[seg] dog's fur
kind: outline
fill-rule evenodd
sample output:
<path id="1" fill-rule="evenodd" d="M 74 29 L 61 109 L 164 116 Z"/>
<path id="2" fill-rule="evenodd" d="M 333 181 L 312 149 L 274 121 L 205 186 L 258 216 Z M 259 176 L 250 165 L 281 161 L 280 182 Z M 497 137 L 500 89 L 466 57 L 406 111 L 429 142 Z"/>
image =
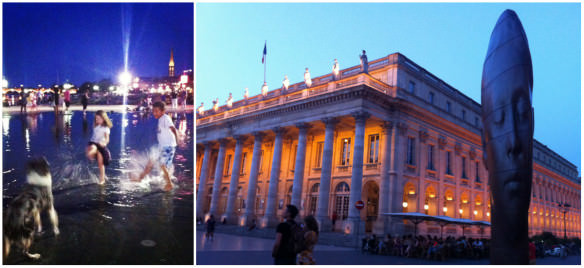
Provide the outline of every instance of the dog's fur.
<path id="1" fill-rule="evenodd" d="M 48 161 L 44 157 L 30 160 L 26 165 L 27 181 L 22 191 L 10 204 L 6 211 L 4 219 L 4 259 L 9 255 L 12 244 L 20 245 L 24 254 L 30 258 L 36 259 L 40 258 L 40 254 L 30 254 L 29 250 L 34 238 L 35 226 L 38 233 L 42 232 L 42 226 L 40 214 L 43 210 L 48 211 L 55 235 L 59 235 L 58 220 L 57 213 L 54 207 L 52 189 L 52 181 Z"/>

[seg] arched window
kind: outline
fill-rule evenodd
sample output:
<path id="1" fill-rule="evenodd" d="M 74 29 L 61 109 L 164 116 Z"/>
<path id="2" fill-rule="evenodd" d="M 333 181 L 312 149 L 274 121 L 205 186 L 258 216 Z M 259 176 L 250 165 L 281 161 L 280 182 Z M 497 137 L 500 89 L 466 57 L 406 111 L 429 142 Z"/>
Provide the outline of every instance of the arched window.
<path id="1" fill-rule="evenodd" d="M 345 182 L 340 182 L 335 188 L 335 211 L 339 218 L 341 219 L 345 219 L 348 217 L 349 201 L 350 190 L 349 185 Z"/>
<path id="2" fill-rule="evenodd" d="M 311 187 L 309 203 L 310 215 L 315 215 L 316 213 L 317 206 L 318 200 L 318 196 L 320 183 L 316 183 Z"/>

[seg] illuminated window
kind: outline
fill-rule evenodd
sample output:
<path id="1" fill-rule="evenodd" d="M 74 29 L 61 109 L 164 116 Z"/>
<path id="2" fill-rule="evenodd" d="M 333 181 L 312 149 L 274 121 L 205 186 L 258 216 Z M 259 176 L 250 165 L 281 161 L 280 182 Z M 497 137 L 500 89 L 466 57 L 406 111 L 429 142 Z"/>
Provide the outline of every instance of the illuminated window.
<path id="1" fill-rule="evenodd" d="M 296 157 L 297 151 L 297 146 L 298 148 L 297 144 L 292 151 L 294 153 L 291 156 L 291 162 L 292 160 L 291 169 L 294 170 L 295 168 Z"/>
<path id="2" fill-rule="evenodd" d="M 378 163 L 378 159 L 379 141 L 379 134 L 369 135 L 369 144 L 368 163 Z"/>
<path id="3" fill-rule="evenodd" d="M 242 156 L 242 161 L 240 169 L 240 174 L 245 174 L 245 170 L 246 158 L 247 154 L 245 151 Z"/>
<path id="4" fill-rule="evenodd" d="M 349 165 L 350 161 L 350 153 L 351 139 L 349 138 L 344 138 L 342 141 L 341 159 L 341 163 L 339 163 L 343 166 L 345 166 Z"/>
<path id="5" fill-rule="evenodd" d="M 316 156 L 316 160 L 315 167 L 319 168 L 322 167 L 322 162 L 323 152 L 324 142 L 318 142 L 317 145 L 317 152 L 316 150 L 317 155 Z"/>
<path id="6" fill-rule="evenodd" d="M 263 158 L 264 152 L 262 149 L 260 152 L 259 162 L 259 166 L 258 173 L 262 173 L 262 168 Z"/>
<path id="7" fill-rule="evenodd" d="M 310 215 L 315 215 L 317 207 L 318 197 L 320 183 L 316 183 L 311 187 L 311 191 L 309 203 Z"/>
<path id="8" fill-rule="evenodd" d="M 344 182 L 341 182 L 336 186 L 335 191 L 335 210 L 340 219 L 345 219 L 348 217 L 349 201 L 350 189 L 348 184 Z"/>
<path id="9" fill-rule="evenodd" d="M 228 155 L 226 160 L 224 172 L 224 176 L 226 176 L 230 175 L 231 171 L 232 161 L 231 162 L 232 158 L 232 155 Z"/>

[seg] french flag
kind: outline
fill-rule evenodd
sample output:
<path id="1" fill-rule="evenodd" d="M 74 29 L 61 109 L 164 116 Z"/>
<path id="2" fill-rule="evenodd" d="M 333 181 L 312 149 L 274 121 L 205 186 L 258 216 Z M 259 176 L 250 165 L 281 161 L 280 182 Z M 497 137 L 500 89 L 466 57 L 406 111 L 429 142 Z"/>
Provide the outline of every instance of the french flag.
<path id="1" fill-rule="evenodd" d="M 266 55 L 267 54 L 267 50 L 266 46 L 267 44 L 266 42 L 263 50 L 262 63 L 262 65 L 265 61 Z"/>

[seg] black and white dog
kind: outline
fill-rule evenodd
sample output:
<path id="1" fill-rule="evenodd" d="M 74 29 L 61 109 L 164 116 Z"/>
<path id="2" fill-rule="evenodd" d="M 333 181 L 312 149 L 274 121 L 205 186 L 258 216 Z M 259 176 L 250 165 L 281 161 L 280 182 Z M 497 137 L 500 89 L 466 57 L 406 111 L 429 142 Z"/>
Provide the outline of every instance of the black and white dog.
<path id="1" fill-rule="evenodd" d="M 30 258 L 37 259 L 41 257 L 39 253 L 35 254 L 28 253 L 34 238 L 35 227 L 37 232 L 42 232 L 42 227 L 40 213 L 44 210 L 48 211 L 54 234 L 58 235 L 59 233 L 57 213 L 53 204 L 52 181 L 49 164 L 46 159 L 43 157 L 30 160 L 26 165 L 26 175 L 27 181 L 21 193 L 13 200 L 5 211 L 4 224 L 4 259 L 9 255 L 11 246 L 14 244 L 19 245 L 22 249 L 24 254 Z"/>

